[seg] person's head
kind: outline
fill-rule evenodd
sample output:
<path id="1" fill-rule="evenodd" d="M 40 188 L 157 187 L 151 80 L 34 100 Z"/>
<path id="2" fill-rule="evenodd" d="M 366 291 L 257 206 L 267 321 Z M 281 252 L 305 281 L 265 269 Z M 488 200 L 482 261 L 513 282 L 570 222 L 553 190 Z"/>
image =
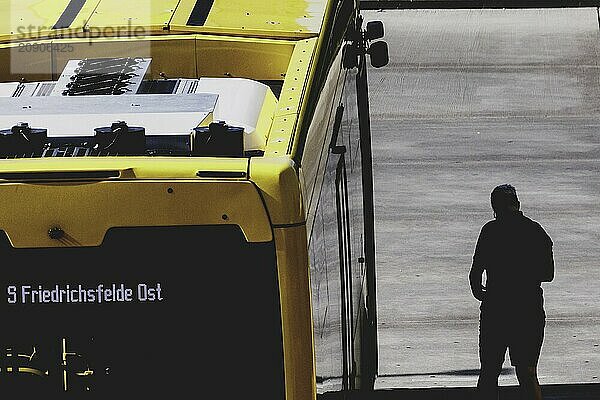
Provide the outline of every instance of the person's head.
<path id="1" fill-rule="evenodd" d="M 501 184 L 503 185 L 496 186 L 491 193 L 491 205 L 495 215 L 497 217 L 519 211 L 520 207 L 520 203 L 517 196 L 516 190 L 511 184 Z"/>

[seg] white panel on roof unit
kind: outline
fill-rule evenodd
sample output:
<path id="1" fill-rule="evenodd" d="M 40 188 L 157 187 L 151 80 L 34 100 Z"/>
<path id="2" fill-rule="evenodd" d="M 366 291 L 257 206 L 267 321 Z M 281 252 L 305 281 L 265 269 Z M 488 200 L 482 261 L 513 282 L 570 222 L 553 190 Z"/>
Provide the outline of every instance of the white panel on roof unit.
<path id="1" fill-rule="evenodd" d="M 12 97 L 19 85 L 19 83 L 17 82 L 9 82 L 7 83 L 0 83 L 0 97 Z"/>
<path id="2" fill-rule="evenodd" d="M 128 125 L 145 127 L 147 135 L 187 135 L 204 120 L 214 109 L 218 98 L 217 94 L 190 94 L 188 95 L 132 95 L 110 96 L 77 96 L 0 98 L 0 127 L 9 128 L 20 122 L 27 122 L 31 127 L 47 129 L 49 137 L 70 136 L 93 136 L 95 128 L 109 126 L 117 120 L 126 121 Z"/>
<path id="3" fill-rule="evenodd" d="M 94 128 L 109 126 L 116 120 L 126 121 L 130 126 L 144 126 L 148 135 L 188 134 L 211 114 L 214 121 L 223 121 L 230 126 L 244 128 L 244 147 L 246 151 L 264 149 L 266 142 L 266 132 L 256 132 L 259 117 L 270 89 L 266 84 L 243 78 L 224 78 L 176 79 L 170 94 L 138 94 L 151 58 L 107 58 L 99 59 L 69 60 L 58 81 L 4 84 L 0 87 L 6 94 L 3 99 L 0 90 L 0 129 L 10 127 L 22 121 L 28 122 L 31 126 L 48 129 L 49 136 L 93 136 Z"/>
<path id="4" fill-rule="evenodd" d="M 20 85 L 17 90 L 13 96 L 16 97 L 30 97 L 34 95 L 35 92 L 36 94 L 37 89 L 41 83 L 42 82 L 34 82 L 32 83 L 25 83 Z"/>
<path id="5" fill-rule="evenodd" d="M 219 99 L 215 108 L 213 115 L 215 121 L 220 120 L 225 121 L 228 125 L 244 127 L 244 146 L 246 150 L 264 149 L 266 137 L 257 133 L 256 128 L 258 121 L 269 87 L 263 83 L 248 79 L 240 78 L 203 78 L 199 78 L 199 83 L 195 93 L 214 93 L 219 95 Z"/>

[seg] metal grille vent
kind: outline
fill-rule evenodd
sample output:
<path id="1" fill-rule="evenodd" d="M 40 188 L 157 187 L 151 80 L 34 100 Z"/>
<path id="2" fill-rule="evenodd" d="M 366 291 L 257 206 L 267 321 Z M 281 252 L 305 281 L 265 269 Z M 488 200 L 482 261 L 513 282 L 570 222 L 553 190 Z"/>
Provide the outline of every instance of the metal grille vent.
<path id="1" fill-rule="evenodd" d="M 0 154 L 0 159 L 38 158 L 43 157 L 49 158 L 60 157 L 75 157 L 98 156 L 118 156 L 118 153 L 99 149 L 94 147 L 89 147 L 74 145 L 51 146 L 48 145 L 41 151 L 7 154 Z"/>
<path id="2" fill-rule="evenodd" d="M 97 156 L 106 156 L 117 155 L 115 154 L 111 154 L 107 151 L 102 151 L 96 148 L 79 146 L 67 145 L 66 146 L 54 147 L 48 147 L 43 150 L 41 157 L 74 157 Z"/>
<path id="3" fill-rule="evenodd" d="M 34 93 L 34 96 L 49 96 L 52 92 L 56 84 L 55 82 L 43 82 L 39 84 Z"/>
<path id="4" fill-rule="evenodd" d="M 61 93 L 63 95 L 70 96 L 93 95 L 120 95 L 128 93 L 135 94 L 139 87 L 149 66 L 150 60 L 142 58 L 128 58 L 114 58 L 86 59 L 77 61 L 77 65 Z"/>

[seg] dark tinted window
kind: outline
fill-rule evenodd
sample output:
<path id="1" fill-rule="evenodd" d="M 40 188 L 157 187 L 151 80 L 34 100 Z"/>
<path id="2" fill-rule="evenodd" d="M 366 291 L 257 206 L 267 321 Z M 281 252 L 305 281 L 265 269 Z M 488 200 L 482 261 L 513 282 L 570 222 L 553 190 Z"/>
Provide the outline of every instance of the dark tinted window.
<path id="1" fill-rule="evenodd" d="M 13 249 L 3 234 L 0 242 L 1 284 L 0 312 L 2 316 L 0 394 L 16 391 L 21 394 L 40 393 L 46 394 L 88 392 L 110 395 L 111 399 L 130 398 L 161 398 L 181 394 L 196 396 L 211 389 L 231 397 L 282 399 L 284 395 L 283 380 L 283 358 L 279 296 L 274 243 L 248 244 L 238 227 L 162 227 L 155 228 L 115 229 L 109 231 L 102 246 L 93 248 Z"/>

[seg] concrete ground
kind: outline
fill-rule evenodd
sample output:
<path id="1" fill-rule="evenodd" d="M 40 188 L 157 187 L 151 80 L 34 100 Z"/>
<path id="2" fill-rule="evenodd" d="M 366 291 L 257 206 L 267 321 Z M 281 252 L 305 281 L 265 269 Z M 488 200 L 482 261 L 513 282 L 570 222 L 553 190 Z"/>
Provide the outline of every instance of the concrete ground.
<path id="1" fill-rule="evenodd" d="M 539 366 L 541 384 L 600 383 L 600 33 L 596 8 L 571 9 L 417 10 L 362 11 L 366 20 L 384 20 L 391 61 L 387 67 L 369 70 L 375 174 L 375 188 L 380 359 L 377 389 L 401 388 L 475 386 L 478 372 L 478 302 L 471 296 L 467 278 L 475 243 L 481 226 L 492 217 L 488 195 L 495 185 L 509 182 L 517 188 L 524 213 L 542 224 L 554 241 L 556 279 L 544 285 L 547 316 L 546 335 Z M 500 381 L 502 386 L 518 383 L 507 359 Z"/>

